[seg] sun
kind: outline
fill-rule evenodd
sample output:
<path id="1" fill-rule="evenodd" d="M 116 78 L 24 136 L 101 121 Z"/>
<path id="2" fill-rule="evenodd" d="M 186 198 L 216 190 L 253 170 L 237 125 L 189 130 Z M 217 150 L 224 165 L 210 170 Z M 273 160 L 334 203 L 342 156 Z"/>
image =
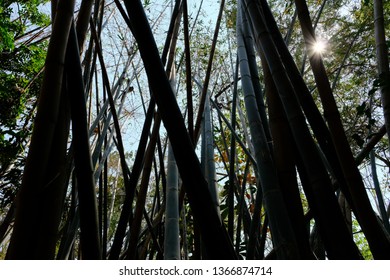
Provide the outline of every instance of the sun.
<path id="1" fill-rule="evenodd" d="M 326 42 L 322 40 L 317 40 L 313 45 L 312 50 L 314 54 L 324 54 L 326 50 L 327 46 Z"/>

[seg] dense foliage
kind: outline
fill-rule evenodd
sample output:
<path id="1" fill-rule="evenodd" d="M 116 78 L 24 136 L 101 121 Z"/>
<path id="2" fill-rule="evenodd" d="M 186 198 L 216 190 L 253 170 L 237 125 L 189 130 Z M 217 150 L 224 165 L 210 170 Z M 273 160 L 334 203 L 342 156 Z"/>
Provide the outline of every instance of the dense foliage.
<path id="1" fill-rule="evenodd" d="M 33 115 L 41 81 L 40 75 L 42 71 L 46 55 L 47 39 L 47 33 L 45 29 L 50 23 L 49 15 L 39 9 L 46 1 L 39 0 L 35 1 L 1 1 L 0 10 L 0 150 L 1 202 L 2 208 L 12 202 L 16 190 L 19 185 L 24 163 L 25 151 L 30 136 Z"/>

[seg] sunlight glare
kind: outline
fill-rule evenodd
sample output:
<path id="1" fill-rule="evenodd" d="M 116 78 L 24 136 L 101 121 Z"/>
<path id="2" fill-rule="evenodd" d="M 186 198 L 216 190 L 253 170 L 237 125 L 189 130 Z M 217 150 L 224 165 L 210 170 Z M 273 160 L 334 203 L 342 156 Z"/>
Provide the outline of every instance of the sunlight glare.
<path id="1" fill-rule="evenodd" d="M 313 45 L 313 52 L 316 54 L 323 54 L 326 50 L 326 43 L 322 40 L 317 40 Z"/>

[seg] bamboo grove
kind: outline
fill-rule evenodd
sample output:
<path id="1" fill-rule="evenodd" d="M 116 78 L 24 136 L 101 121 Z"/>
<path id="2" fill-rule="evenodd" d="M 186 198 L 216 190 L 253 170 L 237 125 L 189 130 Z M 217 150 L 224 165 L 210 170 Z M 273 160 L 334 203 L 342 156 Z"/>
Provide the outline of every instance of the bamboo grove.
<path id="1" fill-rule="evenodd" d="M 33 81 L 39 88 L 39 96 L 27 120 L 32 131 L 19 155 L 24 158 L 20 186 L 11 188 L 6 179 L 16 164 L 16 159 L 1 167 L 0 251 L 4 259 L 271 259 L 390 259 L 389 191 L 387 184 L 390 118 L 388 42 L 389 6 L 380 0 L 362 1 L 355 9 L 341 8 L 346 1 L 315 1 L 305 0 L 283 1 L 251 0 L 190 1 L 88 0 L 53 0 L 44 4 L 51 12 L 50 34 L 43 39 L 48 41 L 45 64 Z M 328 26 L 329 32 L 347 32 L 339 23 L 330 24 L 332 17 L 354 11 L 353 24 L 343 38 L 336 63 L 323 51 L 314 51 L 322 26 Z M 364 58 L 373 66 L 369 92 L 356 90 L 363 82 L 355 72 L 362 71 Z M 212 25 L 201 22 L 208 2 L 213 2 Z M 373 47 L 355 50 L 365 38 L 371 38 Z M 36 28 L 27 36 L 38 36 L 44 29 Z M 387 168 L 378 171 L 378 162 L 384 163 Z M 373 15 L 362 18 L 368 10 Z"/>

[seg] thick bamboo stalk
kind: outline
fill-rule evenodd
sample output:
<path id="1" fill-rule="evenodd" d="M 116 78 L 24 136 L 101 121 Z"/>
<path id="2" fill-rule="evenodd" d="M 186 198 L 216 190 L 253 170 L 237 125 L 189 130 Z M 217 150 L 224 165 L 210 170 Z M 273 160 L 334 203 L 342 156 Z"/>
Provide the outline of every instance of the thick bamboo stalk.
<path id="1" fill-rule="evenodd" d="M 179 176 L 177 167 L 175 159 L 171 145 L 168 144 L 168 155 L 166 191 L 166 197 L 165 201 L 166 205 L 165 212 L 165 223 L 164 246 L 164 259 L 180 260 L 180 250 L 179 221 L 180 216 L 179 209 Z M 172 66 L 173 70 L 170 78 L 172 90 L 176 92 L 176 75 L 175 68 L 176 67 Z M 162 154 L 161 156 L 161 162 L 163 161 Z M 172 58 L 173 61 L 173 55 Z"/>
<path id="2" fill-rule="evenodd" d="M 131 6 L 128 1 L 124 1 L 133 27 L 134 35 L 137 41 L 153 93 L 170 140 L 178 166 L 180 174 L 188 196 L 190 204 L 202 234 L 202 239 L 206 245 L 209 258 L 216 258 L 227 259 L 236 258 L 234 250 L 225 230 L 223 225 L 219 221 L 218 215 L 212 205 L 213 205 L 208 189 L 207 184 L 200 169 L 199 162 L 194 151 L 181 114 L 159 56 L 155 41 L 141 3 L 133 0 Z"/>
<path id="3" fill-rule="evenodd" d="M 110 255 L 110 259 L 118 259 L 120 254 L 121 249 L 126 230 L 127 222 L 132 220 L 132 205 L 135 193 L 135 189 L 140 175 L 143 164 L 143 159 L 147 141 L 147 135 L 151 125 L 151 118 L 154 112 L 155 102 L 152 97 L 147 116 L 149 115 L 149 121 L 145 122 L 140 142 L 131 175 L 130 180 L 130 187 L 126 191 L 125 204 L 123 208 L 121 213 L 120 218 L 117 229 L 115 235 L 114 241 Z M 120 3 L 116 1 L 117 6 L 123 11 L 121 13 L 129 27 L 131 31 L 132 29 L 130 20 L 127 16 Z M 167 37 L 172 38 L 173 27 L 176 20 L 175 16 L 176 12 L 174 12 L 171 19 L 170 30 Z M 166 43 L 164 49 L 164 55 L 162 59 L 165 60 L 169 50 L 170 42 L 167 38 Z M 173 62 L 169 62 L 171 66 Z M 127 5 L 127 2 L 124 3 Z M 137 81 L 138 84 L 138 78 Z"/>
<path id="4" fill-rule="evenodd" d="M 258 187 L 262 189 L 263 197 L 257 195 L 248 246 L 248 250 L 253 254 L 247 254 L 247 258 L 254 259 L 254 253 L 250 249 L 255 247 L 260 228 L 260 218 L 261 202 L 264 198 L 264 205 L 269 219 L 273 242 L 279 259 L 296 259 L 300 258 L 294 233 L 288 215 L 280 188 L 274 164 L 263 124 L 268 121 L 261 119 L 254 92 L 251 75 L 243 34 L 243 18 L 242 5 L 238 3 L 237 30 L 237 38 L 238 52 L 244 97 L 245 104 L 253 146 L 255 151 L 255 157 L 257 165 L 257 171 L 260 181 Z"/>
<path id="5" fill-rule="evenodd" d="M 43 221 L 41 219 L 40 206 L 47 202 L 41 200 L 46 184 L 54 178 L 46 178 L 47 173 L 50 166 L 50 157 L 52 157 L 54 136 L 58 127 L 58 121 L 60 113 L 61 97 L 65 57 L 66 50 L 69 32 L 72 20 L 75 1 L 59 1 L 57 12 L 47 53 L 45 71 L 34 126 L 32 137 L 23 176 L 21 189 L 17 196 L 15 223 L 13 232 L 6 256 L 9 259 L 32 259 L 39 249 L 35 248 L 36 244 L 35 236 L 31 234 L 30 230 Z M 48 221 L 52 226 L 58 225 L 59 221 Z M 49 201 L 58 199 L 58 197 L 49 198 L 48 196 Z M 57 204 L 57 208 L 62 206 Z M 48 234 L 42 232 L 39 234 Z"/>
<path id="6" fill-rule="evenodd" d="M 264 95 L 263 90 L 261 86 L 256 58 L 256 54 L 254 48 L 254 40 L 251 33 L 250 27 L 250 23 L 246 15 L 244 13 L 242 16 L 241 32 L 242 32 L 243 41 L 247 55 L 247 61 L 249 69 L 250 77 L 252 81 L 252 85 L 255 97 L 256 97 L 256 102 L 263 126 L 266 137 L 270 144 L 270 149 L 272 153 L 271 137 L 270 128 L 269 129 L 268 118 L 266 112 L 266 107 L 264 101 Z"/>
<path id="7" fill-rule="evenodd" d="M 344 193 L 350 204 L 353 205 L 353 203 L 346 184 L 345 180 L 328 128 L 307 86 L 296 65 L 292 56 L 287 47 L 277 26 L 277 24 L 266 1 L 261 0 L 262 8 L 267 25 L 277 48 L 290 80 L 300 104 L 314 134 L 322 150 L 332 167 L 336 177 L 338 184 Z"/>
<path id="8" fill-rule="evenodd" d="M 361 256 L 346 227 L 329 179 L 327 172 L 318 153 L 317 148 L 311 136 L 298 102 L 294 94 L 294 90 L 292 86 L 271 36 L 267 29 L 264 19 L 259 6 L 254 0 L 244 0 L 243 3 L 245 12 L 249 14 L 255 34 L 255 37 L 260 43 L 270 69 L 273 78 L 276 85 L 293 134 L 294 139 L 297 144 L 300 155 L 302 158 L 308 175 L 310 175 L 310 187 L 315 195 L 314 205 L 310 206 L 315 208 L 316 218 L 319 224 L 325 244 L 330 258 L 343 259 L 359 259 Z"/>
<path id="9" fill-rule="evenodd" d="M 383 112 L 388 139 L 390 139 L 390 74 L 388 52 L 388 47 L 386 39 L 385 26 L 383 6 L 383 0 L 374 0 L 374 23 L 375 35 L 376 49 L 377 63 L 378 75 L 381 82 L 381 97 Z"/>
<path id="10" fill-rule="evenodd" d="M 165 229 L 164 252 L 164 259 L 180 260 L 180 249 L 179 226 L 179 197 L 178 186 L 179 180 L 177 167 L 175 159 L 173 153 L 172 149 L 169 145 L 168 152 L 168 162 L 166 200 Z"/>
<path id="11" fill-rule="evenodd" d="M 268 102 L 268 108 L 271 132 L 272 136 L 275 165 L 277 170 L 281 188 L 286 206 L 296 238 L 299 252 L 302 259 L 315 259 L 310 249 L 309 241 L 309 237 L 299 190 L 298 188 L 297 175 L 295 163 L 296 148 L 294 142 L 289 140 L 293 138 L 291 134 L 287 119 L 283 110 L 283 106 L 280 100 L 274 83 L 265 60 L 262 59 L 264 74 L 265 90 Z"/>
<path id="12" fill-rule="evenodd" d="M 320 8 L 315 18 L 314 25 L 314 30 L 315 30 L 321 16 L 325 6 L 327 2 L 327 0 L 324 0 L 322 3 Z M 305 52 L 302 60 L 301 71 L 300 71 L 302 76 L 304 76 L 305 72 L 306 64 L 308 55 L 310 51 L 305 50 L 307 51 Z M 296 9 L 296 15 L 298 15 L 298 9 Z"/>
<path id="13" fill-rule="evenodd" d="M 91 15 L 92 8 L 94 3 L 94 0 L 83 0 L 80 5 L 80 7 L 76 24 L 77 39 L 78 41 L 80 53 L 84 52 L 83 51 L 85 39 L 89 24 L 89 20 Z"/>
<path id="14" fill-rule="evenodd" d="M 67 71 L 69 95 L 71 108 L 72 126 L 72 131 L 73 137 L 75 169 L 77 182 L 77 188 L 79 197 L 80 217 L 81 239 L 82 259 L 101 259 L 101 248 L 99 232 L 98 216 L 94 177 L 93 176 L 94 170 L 93 170 L 89 144 L 89 138 L 87 126 L 87 118 L 86 103 L 84 95 L 84 88 L 82 76 L 81 63 L 79 57 L 79 52 L 76 34 L 73 25 L 69 37 L 69 45 L 67 55 Z"/>
<path id="15" fill-rule="evenodd" d="M 357 167 L 354 163 L 354 158 L 350 147 L 342 124 L 340 115 L 330 85 L 322 59 L 321 54 L 312 53 L 309 57 L 310 63 L 316 82 L 324 110 L 324 116 L 327 121 L 336 150 L 353 202 L 353 210 L 365 234 L 374 257 L 378 259 L 386 259 L 390 258 L 390 240 L 379 223 L 373 210 L 364 186 L 361 175 Z M 295 0 L 296 5 L 298 12 L 298 17 L 301 24 L 302 30 L 305 40 L 306 47 L 309 52 L 311 47 L 316 41 L 316 36 L 311 21 L 307 5 L 305 0 Z"/>

